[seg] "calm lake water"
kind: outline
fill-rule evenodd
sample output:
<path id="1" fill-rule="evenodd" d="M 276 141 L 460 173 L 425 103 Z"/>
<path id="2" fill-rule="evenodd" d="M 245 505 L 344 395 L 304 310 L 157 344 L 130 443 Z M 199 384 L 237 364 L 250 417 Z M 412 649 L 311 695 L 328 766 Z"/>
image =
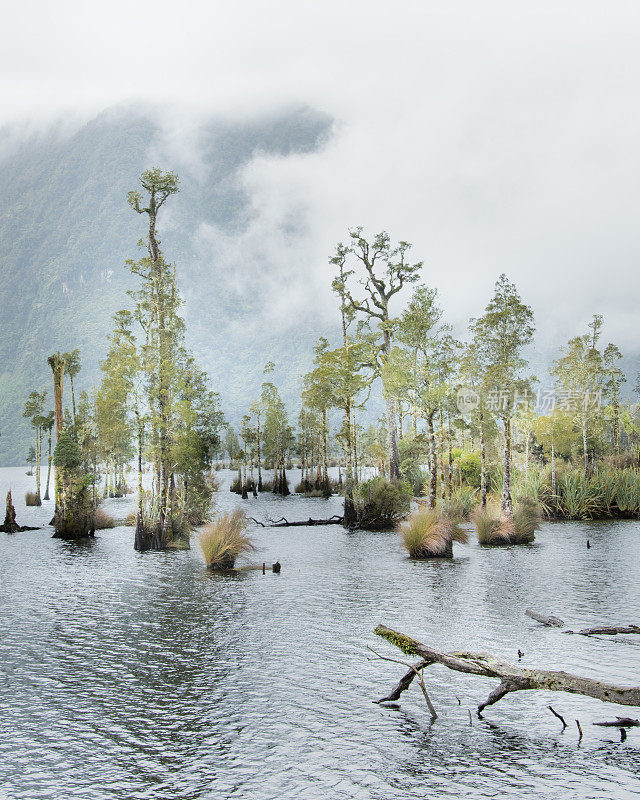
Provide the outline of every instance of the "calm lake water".
<path id="1" fill-rule="evenodd" d="M 640 729 L 632 729 L 623 744 L 618 733 L 590 724 L 620 715 L 640 716 L 640 711 L 564 694 L 536 692 L 511 694 L 477 720 L 474 709 L 496 683 L 434 667 L 424 675 L 439 717 L 432 725 L 419 689 L 414 685 L 393 708 L 376 705 L 405 669 L 370 656 L 367 645 L 395 658 L 404 656 L 371 633 L 379 621 L 440 647 L 484 649 L 514 661 L 523 649 L 523 664 L 562 669 L 627 685 L 640 682 L 640 637 L 584 638 L 541 627 L 523 615 L 527 607 L 561 616 L 570 627 L 640 622 L 640 522 L 545 524 L 533 546 L 492 549 L 457 545 L 453 562 L 413 562 L 406 558 L 394 533 L 348 533 L 338 526 L 256 530 L 256 562 L 281 560 L 283 573 L 209 574 L 195 542 L 190 552 L 139 555 L 133 551 L 133 530 L 123 527 L 99 533 L 94 542 L 79 546 L 52 539 L 50 529 L 0 537 L 0 798 L 105 800 L 302 799 L 507 798 L 626 798 L 640 795 Z M 340 500 L 277 499 L 270 495 L 244 502 L 250 514 L 258 518 L 328 516 L 340 510 Z M 47 523 L 53 509 L 24 509 L 24 491 L 33 485 L 21 469 L 0 469 L 2 501 L 9 485 L 14 489 L 19 523 Z M 217 504 L 222 510 L 242 502 L 225 485 Z M 131 499 L 108 501 L 107 510 L 123 518 Z M 546 707 L 550 703 L 571 723 L 565 733 Z M 579 746 L 575 718 L 580 720 L 585 735 Z"/>

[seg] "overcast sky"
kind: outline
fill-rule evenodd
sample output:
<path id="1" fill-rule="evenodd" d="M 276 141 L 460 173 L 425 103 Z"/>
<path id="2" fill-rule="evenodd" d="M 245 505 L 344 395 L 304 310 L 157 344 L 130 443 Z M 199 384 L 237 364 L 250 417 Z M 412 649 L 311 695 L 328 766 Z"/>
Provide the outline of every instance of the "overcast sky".
<path id="1" fill-rule="evenodd" d="M 173 124 L 210 112 L 233 116 L 254 115 L 292 103 L 305 103 L 332 115 L 337 122 L 332 140 L 319 153 L 283 159 L 257 157 L 242 176 L 256 210 L 256 232 L 271 238 L 274 258 L 281 252 L 283 269 L 295 269 L 302 257 L 319 285 L 327 285 L 327 256 L 349 226 L 362 224 L 370 233 L 385 227 L 393 238 L 413 241 L 416 259 L 425 260 L 425 281 L 439 288 L 449 317 L 458 323 L 482 311 L 498 273 L 506 271 L 536 311 L 539 344 L 543 349 L 581 331 L 594 311 L 606 315 L 605 336 L 638 353 L 640 162 L 640 2 L 539 0 L 400 2 L 271 1 L 199 2 L 38 2 L 23 0 L 4 9 L 0 53 L 0 123 L 17 118 L 46 119 L 59 113 L 86 116 L 113 104 L 137 99 L 172 103 Z M 303 223 L 295 244 L 286 241 L 292 218 Z"/>

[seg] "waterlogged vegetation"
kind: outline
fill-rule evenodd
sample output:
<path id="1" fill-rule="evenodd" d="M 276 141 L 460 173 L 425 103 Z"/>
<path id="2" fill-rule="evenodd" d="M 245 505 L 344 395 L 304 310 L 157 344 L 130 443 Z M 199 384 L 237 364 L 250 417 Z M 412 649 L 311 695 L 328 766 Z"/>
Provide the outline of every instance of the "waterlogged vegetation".
<path id="1" fill-rule="evenodd" d="M 500 276 L 482 314 L 470 321 L 467 341 L 456 338 L 439 302 L 437 289 L 423 284 L 423 262 L 412 260 L 409 242 L 394 243 L 385 231 L 367 239 L 362 228 L 352 229 L 330 258 L 339 324 L 333 344 L 321 337 L 314 350 L 314 368 L 304 377 L 296 428 L 274 380 L 275 364 L 265 364 L 261 391 L 243 415 L 237 432 L 222 419 L 219 396 L 187 350 L 176 269 L 160 248 L 161 213 L 179 189 L 178 176 L 155 169 L 143 173 L 138 190 L 129 191 L 128 204 L 147 226 L 140 259 L 127 261 L 125 267 L 137 281 L 129 309 L 116 310 L 99 386 L 76 397 L 74 382 L 82 367 L 79 350 L 51 355 L 55 408 L 47 412 L 47 388 L 34 389 L 25 401 L 24 416 L 30 420 L 35 438 L 29 457 L 36 483 L 26 502 L 40 505 L 44 451 L 48 444 L 45 495 L 48 499 L 52 463 L 56 465 L 56 532 L 67 539 L 93 535 L 99 501 L 136 490 L 135 548 L 142 551 L 189 547 L 189 530 L 210 520 L 215 483 L 213 468 L 225 464 L 238 473 L 230 488 L 244 499 L 269 492 L 285 497 L 293 491 L 286 472 L 296 464 L 302 472 L 293 492 L 325 499 L 338 492 L 344 497 L 343 523 L 346 528 L 392 529 L 409 514 L 412 496 L 452 523 L 474 521 L 481 540 L 509 544 L 533 541 L 539 518 L 584 519 L 634 517 L 640 513 L 640 405 L 623 397 L 622 353 L 614 343 L 600 345 L 604 319 L 595 313 L 585 333 L 571 338 L 549 370 L 555 383 L 547 388 L 529 371 L 525 353 L 535 333 L 533 313 L 506 275 Z M 370 409 L 382 398 L 385 414 L 373 425 Z M 71 404 L 63 411 L 64 380 L 70 387 Z M 329 478 L 329 467 L 338 467 L 338 478 Z M 143 472 L 152 477 L 145 487 Z"/>
<path id="2" fill-rule="evenodd" d="M 601 342 L 604 320 L 596 313 L 584 332 L 570 339 L 551 367 L 552 384 L 532 375 L 526 356 L 535 336 L 533 313 L 512 282 L 502 274 L 464 337 L 449 324 L 435 287 L 426 285 L 424 264 L 411 258 L 411 246 L 382 232 L 370 238 L 357 227 L 331 256 L 337 325 L 334 339 L 320 338 L 314 347 L 312 369 L 302 377 L 298 408 L 289 408 L 275 380 L 276 364 L 265 363 L 260 390 L 245 409 L 239 410 L 235 427 L 223 419 L 218 391 L 188 349 L 179 288 L 179 269 L 161 249 L 163 211 L 180 188 L 177 175 L 156 169 L 145 172 L 127 199 L 143 230 L 139 256 L 123 265 L 136 282 L 127 309 L 113 309 L 113 330 L 105 347 L 99 386 L 76 394 L 74 383 L 83 366 L 79 349 L 50 355 L 51 384 L 26 392 L 24 411 L 34 433 L 29 455 L 31 486 L 24 496 L 25 506 L 44 514 L 52 488 L 54 537 L 86 544 L 100 530 L 106 538 L 126 529 L 129 548 L 139 552 L 188 550 L 195 541 L 209 580 L 243 580 L 261 566 L 247 563 L 269 540 L 265 531 L 294 526 L 307 534 L 302 549 L 339 535 L 356 546 L 362 563 L 384 542 L 384 568 L 375 577 L 380 585 L 385 569 L 406 582 L 416 570 L 434 569 L 444 585 L 464 562 L 479 562 L 487 575 L 506 569 L 507 555 L 531 567 L 545 548 L 531 547 L 541 526 L 557 521 L 634 520 L 640 518 L 640 405 L 626 394 L 619 347 Z M 436 661 L 469 674 L 510 675 L 481 708 L 520 688 L 545 688 L 530 670 L 494 659 L 482 672 L 438 650 Z M 416 677 L 435 720 L 435 711 L 424 685 L 423 665 L 386 699 L 396 699 Z M 189 554 L 176 552 L 162 560 L 169 584 Z M 314 554 L 313 570 L 340 569 L 329 553 Z M 5 531 L 21 532 L 9 493 Z M 119 519 L 110 503 L 129 498 L 126 519 Z M 419 641 L 410 652 L 429 658 Z M 559 542 L 566 527 L 558 524 L 553 531 Z M 294 533 L 288 541 L 289 555 L 296 550 Z M 452 591 L 456 602 L 464 593 L 459 586 Z M 612 687 L 627 702 L 626 690 Z"/>

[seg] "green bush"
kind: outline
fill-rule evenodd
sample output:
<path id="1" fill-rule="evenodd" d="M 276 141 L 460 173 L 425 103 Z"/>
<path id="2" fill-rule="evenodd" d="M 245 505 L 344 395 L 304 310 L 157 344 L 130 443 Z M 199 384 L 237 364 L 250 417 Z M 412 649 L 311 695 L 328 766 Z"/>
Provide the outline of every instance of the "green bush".
<path id="1" fill-rule="evenodd" d="M 377 476 L 360 485 L 359 494 L 356 504 L 356 513 L 359 527 L 367 529 L 391 529 L 409 512 L 412 495 L 411 485 L 404 481 L 388 481 L 381 476 Z"/>
<path id="2" fill-rule="evenodd" d="M 67 431 L 63 431 L 58 440 L 55 447 L 53 457 L 53 465 L 59 468 L 70 469 L 74 469 L 80 466 L 82 459 L 81 449 L 77 443 Z"/>

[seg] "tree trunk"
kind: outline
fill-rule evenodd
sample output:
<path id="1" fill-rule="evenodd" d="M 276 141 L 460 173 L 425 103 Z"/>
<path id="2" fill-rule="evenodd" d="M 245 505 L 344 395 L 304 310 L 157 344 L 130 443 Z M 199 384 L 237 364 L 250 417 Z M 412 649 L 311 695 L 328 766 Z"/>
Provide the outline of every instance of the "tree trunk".
<path id="1" fill-rule="evenodd" d="M 427 422 L 429 446 L 429 505 L 432 509 L 436 507 L 437 486 L 437 463 L 435 435 L 433 420 L 433 412 L 427 415 Z"/>
<path id="2" fill-rule="evenodd" d="M 487 502 L 487 487 L 486 464 L 486 447 L 484 421 L 484 416 L 483 412 L 480 412 L 480 450 L 481 472 L 480 480 L 481 500 L 481 508 L 485 510 Z"/>
<path id="3" fill-rule="evenodd" d="M 553 442 L 551 448 L 551 472 L 552 494 L 555 499 L 557 494 L 556 489 L 556 472 L 555 449 Z"/>
<path id="4" fill-rule="evenodd" d="M 52 459 L 52 449 L 51 445 L 52 443 L 51 430 L 49 427 L 48 436 L 48 467 L 46 485 L 44 497 L 44 500 L 48 501 L 50 499 L 49 494 L 50 477 L 51 473 Z"/>
<path id="5" fill-rule="evenodd" d="M 502 498 L 501 507 L 503 512 L 509 515 L 512 515 L 511 478 L 511 421 L 510 417 L 503 417 L 505 439 L 504 454 L 504 474 Z"/>

